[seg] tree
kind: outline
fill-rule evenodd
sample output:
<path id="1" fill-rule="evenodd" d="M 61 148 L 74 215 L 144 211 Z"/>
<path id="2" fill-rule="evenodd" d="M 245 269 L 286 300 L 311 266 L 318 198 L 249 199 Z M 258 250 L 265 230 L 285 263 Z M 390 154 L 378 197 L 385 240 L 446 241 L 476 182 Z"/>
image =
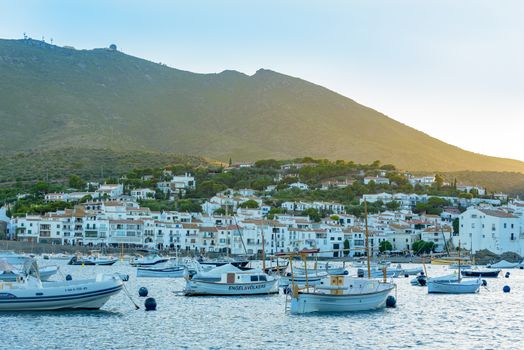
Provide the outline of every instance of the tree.
<path id="1" fill-rule="evenodd" d="M 315 222 L 320 222 L 321 220 L 321 216 L 318 210 L 314 208 L 308 208 L 301 213 L 302 216 L 308 216 L 309 218 Z"/>
<path id="2" fill-rule="evenodd" d="M 381 242 L 380 241 L 379 247 L 379 251 L 382 253 L 386 251 L 390 251 L 393 250 L 393 246 L 392 245 L 389 241 L 385 240 Z"/>
<path id="3" fill-rule="evenodd" d="M 435 183 L 438 190 L 440 190 L 442 188 L 444 181 L 443 175 L 437 174 L 435 176 Z"/>
<path id="4" fill-rule="evenodd" d="M 225 215 L 226 213 L 225 209 L 223 208 L 219 208 L 217 209 L 212 213 L 215 215 Z"/>
<path id="5" fill-rule="evenodd" d="M 254 200 L 249 200 L 239 204 L 240 209 L 241 208 L 255 209 L 259 208 L 259 203 Z"/>
<path id="6" fill-rule="evenodd" d="M 427 254 L 431 252 L 436 248 L 436 244 L 433 242 L 429 242 L 421 240 L 419 240 L 414 242 L 412 248 L 414 253 L 417 254 L 421 254 L 425 253 Z"/>
<path id="7" fill-rule="evenodd" d="M 387 203 L 386 204 L 386 208 L 391 211 L 394 211 L 399 209 L 400 207 L 400 203 L 397 201 L 392 201 Z"/>
<path id="8" fill-rule="evenodd" d="M 453 227 L 453 232 L 455 233 L 459 233 L 459 228 L 460 224 L 459 219 L 458 217 L 454 219 L 452 223 Z"/>
<path id="9" fill-rule="evenodd" d="M 76 189 L 81 189 L 85 188 L 86 184 L 86 182 L 80 177 L 76 175 L 71 175 L 69 178 L 68 185 L 69 183 L 69 187 Z"/>
<path id="10" fill-rule="evenodd" d="M 188 199 L 183 199 L 178 201 L 177 206 L 177 210 L 183 212 L 202 212 L 202 208 L 200 204 L 192 200 Z"/>
<path id="11" fill-rule="evenodd" d="M 347 238 L 343 243 L 344 247 L 344 255 L 347 256 L 349 255 L 350 251 L 350 242 Z"/>

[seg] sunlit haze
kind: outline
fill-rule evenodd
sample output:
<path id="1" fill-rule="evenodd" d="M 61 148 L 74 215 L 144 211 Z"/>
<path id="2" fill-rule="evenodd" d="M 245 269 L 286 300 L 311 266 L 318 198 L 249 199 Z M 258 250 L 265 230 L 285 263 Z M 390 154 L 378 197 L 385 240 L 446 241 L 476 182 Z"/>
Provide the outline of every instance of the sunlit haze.
<path id="1" fill-rule="evenodd" d="M 522 115 L 524 100 L 524 3 L 520 1 L 346 1 L 205 1 L 61 1 L 0 1 L 0 37 L 11 39 L 22 38 L 24 32 L 31 37 L 78 48 L 106 47 L 114 42 L 122 52 L 178 68 L 198 72 L 218 72 L 231 68 L 251 75 L 261 67 L 305 79 L 331 89 L 441 140 L 478 153 L 524 160 L 524 119 Z"/>

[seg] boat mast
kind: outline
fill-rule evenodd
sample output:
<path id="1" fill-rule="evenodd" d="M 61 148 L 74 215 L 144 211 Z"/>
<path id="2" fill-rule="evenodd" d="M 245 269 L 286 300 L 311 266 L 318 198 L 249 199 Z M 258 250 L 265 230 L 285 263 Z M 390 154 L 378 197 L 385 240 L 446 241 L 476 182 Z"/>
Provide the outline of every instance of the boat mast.
<path id="1" fill-rule="evenodd" d="M 265 256 L 265 238 L 264 234 L 263 225 L 261 230 L 262 242 L 262 267 L 264 272 L 266 271 Z M 269 225 L 268 226 L 269 228 Z"/>
<path id="2" fill-rule="evenodd" d="M 371 278 L 370 259 L 369 237 L 368 226 L 368 217 L 367 206 L 367 202 L 368 201 L 364 200 L 365 224 L 365 238 L 366 248 L 367 262 L 367 266 L 368 278 Z"/>
<path id="3" fill-rule="evenodd" d="M 461 244 L 459 239 L 458 246 L 458 281 L 460 284 L 461 280 L 461 248 Z"/>

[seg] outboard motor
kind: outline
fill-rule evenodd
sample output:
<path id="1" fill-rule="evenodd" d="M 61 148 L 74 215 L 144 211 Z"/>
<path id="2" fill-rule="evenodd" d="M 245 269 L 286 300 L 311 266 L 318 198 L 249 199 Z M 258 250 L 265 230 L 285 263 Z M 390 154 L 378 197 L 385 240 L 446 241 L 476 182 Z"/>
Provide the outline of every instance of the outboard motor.
<path id="1" fill-rule="evenodd" d="M 426 281 L 426 276 L 424 275 L 420 275 L 417 277 L 417 281 L 420 286 L 426 286 L 427 280 Z"/>

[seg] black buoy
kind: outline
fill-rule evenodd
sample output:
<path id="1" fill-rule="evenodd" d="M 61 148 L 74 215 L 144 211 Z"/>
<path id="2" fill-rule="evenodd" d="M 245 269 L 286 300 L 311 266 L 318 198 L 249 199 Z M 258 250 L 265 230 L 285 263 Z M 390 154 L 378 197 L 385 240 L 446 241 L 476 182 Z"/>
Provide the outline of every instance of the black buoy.
<path id="1" fill-rule="evenodd" d="M 505 278 L 509 278 L 510 274 L 510 272 L 506 272 L 505 277 Z"/>
<path id="2" fill-rule="evenodd" d="M 148 295 L 148 291 L 147 288 L 143 287 L 141 287 L 138 292 L 139 296 L 142 297 L 146 297 Z"/>
<path id="3" fill-rule="evenodd" d="M 509 293 L 511 289 L 510 288 L 508 285 L 505 285 L 503 288 L 503 292 L 505 293 Z"/>
<path id="4" fill-rule="evenodd" d="M 396 306 L 396 299 L 395 297 L 390 295 L 390 296 L 387 297 L 386 302 L 386 306 L 389 308 L 395 308 Z"/>
<path id="5" fill-rule="evenodd" d="M 404 274 L 404 277 L 407 278 L 409 277 L 409 274 Z"/>
<path id="6" fill-rule="evenodd" d="M 146 299 L 144 304 L 146 311 L 151 311 L 156 310 L 157 304 L 155 299 L 150 297 Z"/>
<path id="7" fill-rule="evenodd" d="M 72 279 L 72 277 L 69 273 L 68 276 L 67 274 L 65 278 L 66 280 L 67 281 L 71 281 Z"/>
<path id="8" fill-rule="evenodd" d="M 482 279 L 482 286 L 487 286 L 487 281 L 484 279 Z"/>
<path id="9" fill-rule="evenodd" d="M 343 274 L 345 275 L 349 275 L 349 271 L 345 270 Z"/>
<path id="10" fill-rule="evenodd" d="M 524 266 L 520 265 L 519 268 L 520 269 L 524 269 Z"/>

